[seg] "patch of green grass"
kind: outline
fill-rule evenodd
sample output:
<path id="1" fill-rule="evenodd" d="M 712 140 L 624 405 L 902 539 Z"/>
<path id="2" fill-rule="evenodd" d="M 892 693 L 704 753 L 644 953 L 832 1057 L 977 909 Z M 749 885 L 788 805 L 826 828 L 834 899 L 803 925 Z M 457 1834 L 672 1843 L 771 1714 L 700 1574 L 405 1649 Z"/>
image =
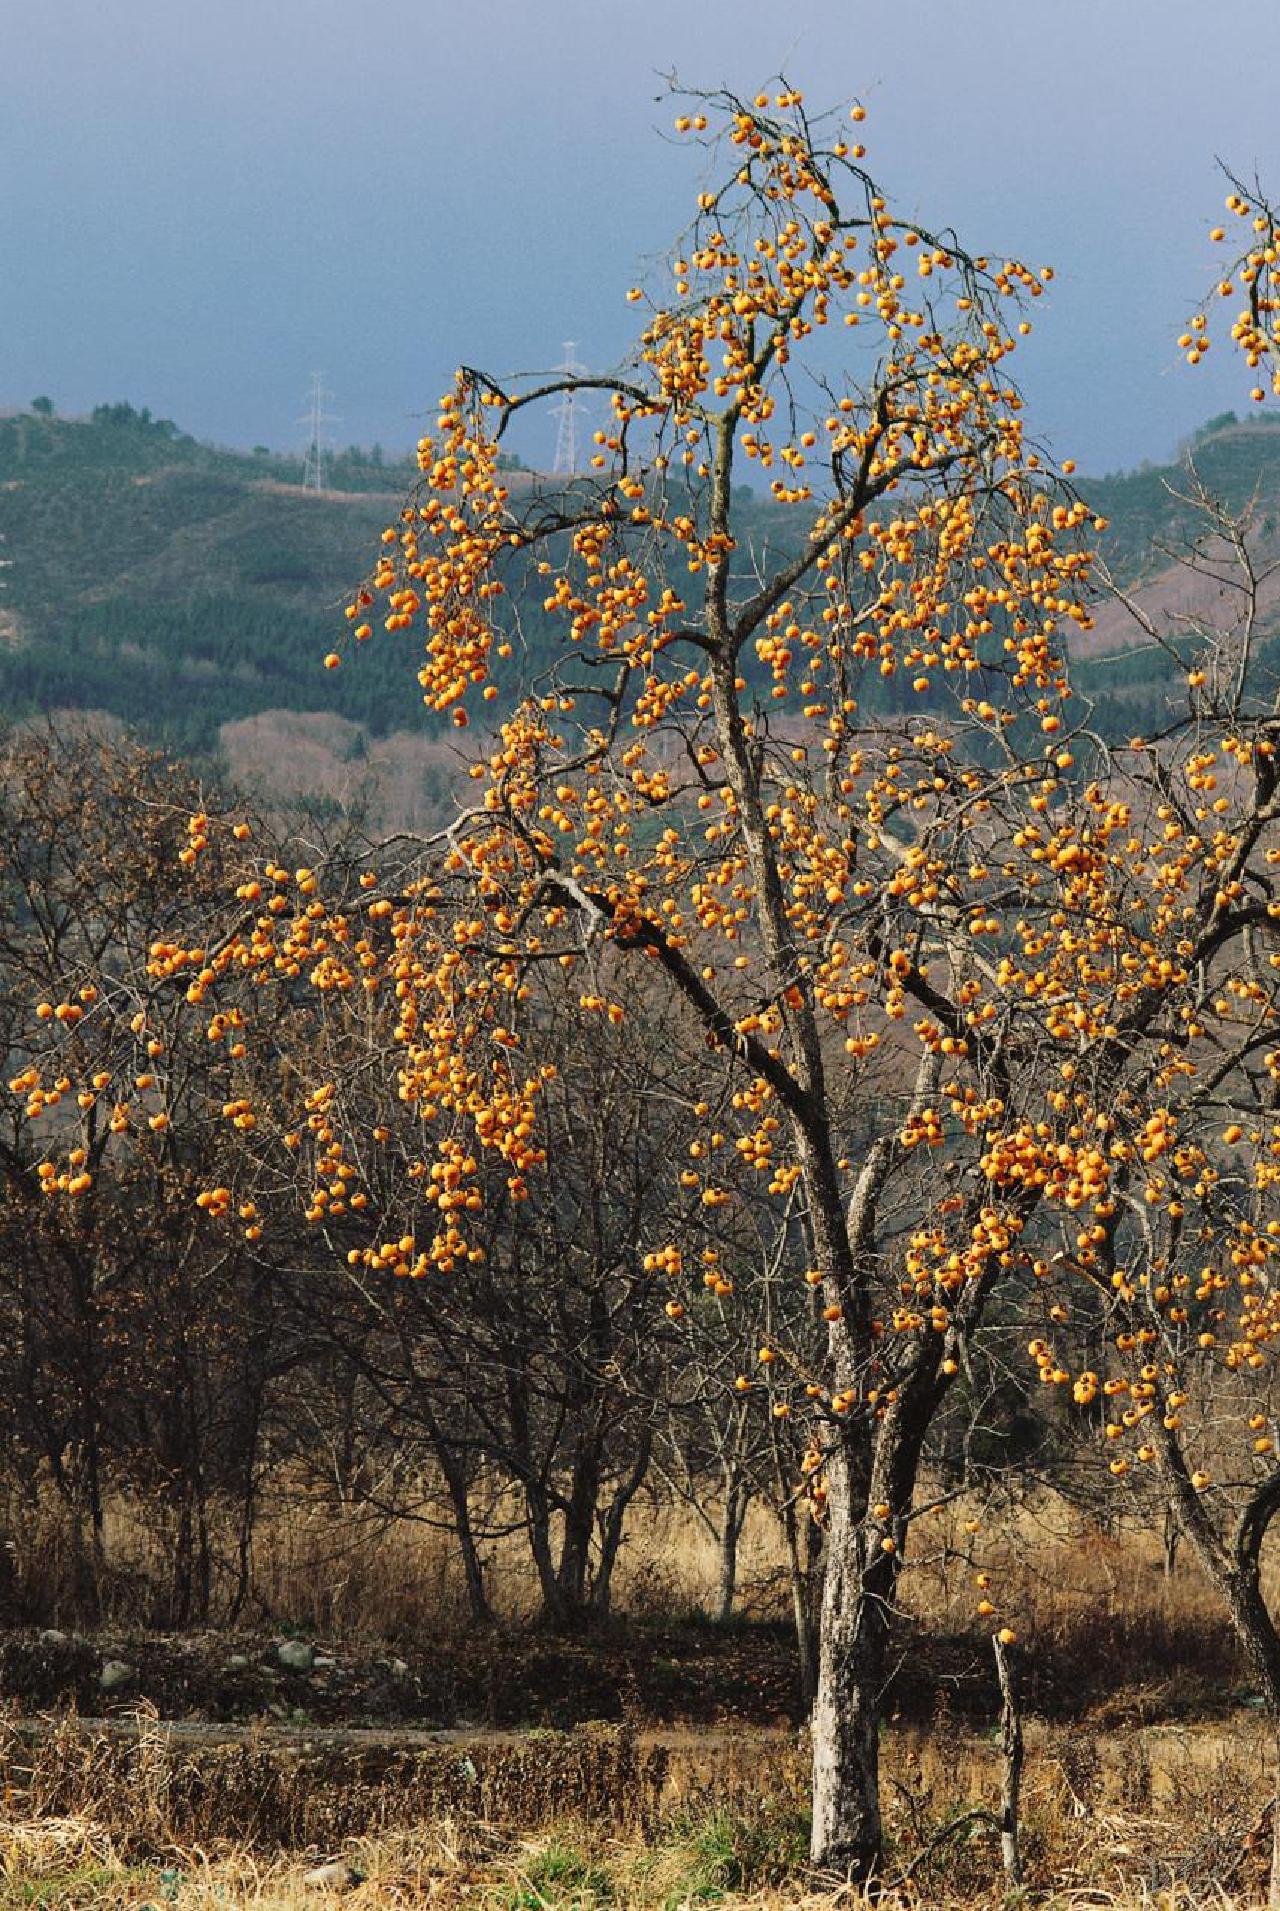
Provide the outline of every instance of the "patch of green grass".
<path id="1" fill-rule="evenodd" d="M 669 1911 L 687 1903 L 713 1904 L 737 1892 L 754 1891 L 783 1884 L 801 1874 L 808 1860 L 810 1826 L 807 1814 L 791 1807 L 767 1808 L 745 1814 L 717 1810 L 689 1823 L 678 1842 L 678 1874 L 670 1879 L 664 1900 Z"/>
<path id="2" fill-rule="evenodd" d="M 90 1861 L 42 1869 L 37 1876 L 11 1876 L 0 1880 L 0 1911 L 29 1911 L 33 1907 L 58 1907 L 60 1911 L 99 1911 L 99 1907 L 146 1901 L 142 1896 L 150 1886 L 153 1898 L 162 1903 L 165 1899 L 152 1868 Z"/>
<path id="3" fill-rule="evenodd" d="M 531 1856 L 522 1868 L 520 1880 L 503 1896 L 504 1911 L 596 1911 L 596 1907 L 608 1905 L 614 1897 L 613 1881 L 605 1870 L 572 1845 L 553 1842 Z"/>

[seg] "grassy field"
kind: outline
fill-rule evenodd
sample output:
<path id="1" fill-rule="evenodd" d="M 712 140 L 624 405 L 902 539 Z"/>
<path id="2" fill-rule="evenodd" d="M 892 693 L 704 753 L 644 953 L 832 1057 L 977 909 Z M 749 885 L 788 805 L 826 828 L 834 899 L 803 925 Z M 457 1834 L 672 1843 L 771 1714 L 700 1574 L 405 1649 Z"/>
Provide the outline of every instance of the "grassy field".
<path id="1" fill-rule="evenodd" d="M 839 1905 L 862 1900 L 807 1872 L 803 1743 L 696 1734 L 670 1763 L 655 1799 L 642 1753 L 620 1733 L 584 1758 L 582 1733 L 541 1749 L 567 1782 L 558 1796 L 536 1787 L 489 1795 L 482 1810 L 401 1791 L 402 1822 L 380 1822 L 377 1794 L 366 1793 L 367 1830 L 280 1847 L 262 1825 L 254 1835 L 196 1837 L 183 1808 L 182 1763 L 164 1764 L 159 1726 L 141 1768 L 122 1766 L 83 1746 L 78 1728 L 66 1726 L 35 1774 L 34 1804 L 79 1799 L 76 1810 L 12 1812 L 0 1832 L 0 1906 L 301 1906 L 339 1898 L 349 1907 L 478 1905 L 511 1911 L 734 1905 Z M 1261 1744 L 1257 1731 L 1135 1731 L 1097 1735 L 1038 1729 L 1031 1734 L 1023 1833 L 1025 1900 L 1056 1906 L 1236 1906 L 1256 1902 L 1268 1839 L 1257 1791 Z M 980 1812 L 994 1801 L 997 1757 L 988 1737 L 897 1732 L 887 1742 L 889 1841 L 882 1904 L 971 1907 L 1005 1902 L 996 1837 Z M 327 1884 L 307 1878 L 321 1864 L 331 1866 Z"/>
<path id="2" fill-rule="evenodd" d="M 753 1524 L 744 1556 L 744 1615 L 726 1630 L 699 1616 L 714 1581 L 714 1551 L 689 1518 L 660 1507 L 637 1519 L 613 1621 L 585 1637 L 558 1639 L 529 1622 L 527 1589 L 514 1551 L 503 1565 L 504 1623 L 482 1636 L 466 1626 L 447 1548 L 429 1534 L 377 1530 L 298 1504 L 278 1508 L 263 1555 L 261 1595 L 275 1602 L 274 1621 L 249 1633 L 178 1640 L 128 1630 L 123 1612 L 66 1649 L 85 1684 L 22 1690 L 18 1669 L 54 1664 L 30 1631 L 0 1640 L 0 1679 L 9 1701 L 0 1750 L 7 1792 L 0 1827 L 0 1911 L 21 1905 L 112 1906 L 480 1906 L 496 1911 L 848 1904 L 859 1900 L 810 1876 L 805 1865 L 808 1764 L 771 1524 Z M 1190 1561 L 1169 1572 L 1155 1543 L 1104 1535 L 1059 1502 L 1047 1501 L 976 1541 L 963 1533 L 964 1508 L 946 1508 L 919 1529 L 886 1738 L 887 1904 L 969 1908 L 1007 1902 L 992 1822 L 1001 1782 L 988 1626 L 973 1614 L 974 1566 L 988 1572 L 1025 1648 L 1028 1756 L 1022 1820 L 1027 1899 L 1057 1907 L 1236 1907 L 1259 1901 L 1274 1748 L 1228 1633 Z M 279 1629 L 313 1639 L 335 1663 L 324 1692 L 261 1683 Z M 95 1705 L 94 1667 L 118 1652 L 142 1669 L 123 1706 Z M 220 1706 L 217 1673 L 231 1650 L 247 1663 L 236 1702 Z M 119 1508 L 114 1541 L 144 1563 L 144 1535 Z M 381 1672 L 393 1650 L 404 1654 L 403 1705 Z M 119 1721 L 107 1732 L 78 1717 L 68 1696 Z M 325 1860 L 345 1867 L 328 1886 L 305 1880 Z"/>

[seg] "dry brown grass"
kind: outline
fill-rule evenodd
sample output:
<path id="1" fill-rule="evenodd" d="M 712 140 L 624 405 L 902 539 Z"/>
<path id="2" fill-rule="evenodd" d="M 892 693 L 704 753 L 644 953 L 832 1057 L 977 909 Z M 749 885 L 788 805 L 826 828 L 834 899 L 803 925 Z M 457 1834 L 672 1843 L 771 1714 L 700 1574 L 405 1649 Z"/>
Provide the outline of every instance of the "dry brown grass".
<path id="1" fill-rule="evenodd" d="M 147 1858 L 132 1854 L 85 1817 L 9 1822 L 0 1833 L 0 1911 L 39 1904 L 91 1911 L 174 1902 L 203 1911 L 293 1911 L 339 1901 L 351 1911 L 385 1907 L 482 1907 L 484 1911 L 667 1911 L 714 1903 L 740 1911 L 849 1911 L 870 1901 L 848 1887 L 817 1889 L 806 1875 L 795 1821 L 758 1810 L 683 1817 L 646 1840 L 572 1819 L 534 1834 L 504 1831 L 477 1821 L 442 1818 L 426 1826 L 350 1838 L 335 1854 L 363 1879 L 341 1894 L 319 1891 L 303 1882 L 321 1852 L 265 1855 L 231 1845 L 174 1845 Z M 1195 1829 L 1217 1802 L 1202 1790 L 1187 1795 L 1183 1812 L 1161 1816 L 1115 1809 L 1072 1816 L 1048 1777 L 1032 1798 L 1027 1831 L 1030 1895 L 1048 1911 L 1084 1911 L 1085 1906 L 1131 1911 L 1238 1911 L 1258 1902 L 1259 1873 L 1241 1869 Z M 1008 1902 L 991 1839 L 985 1837 L 946 1845 L 910 1885 L 874 1898 L 881 1911 L 976 1911 Z M 910 1840 L 900 1833 L 894 1859 L 906 1863 Z"/>
<path id="2" fill-rule="evenodd" d="M 436 1526 L 408 1519 L 390 1520 L 374 1511 L 289 1490 L 286 1481 L 274 1497 L 265 1497 L 255 1524 L 252 1589 L 246 1617 L 286 1620 L 327 1636 L 392 1639 L 466 1626 L 466 1590 L 453 1537 Z M 711 1604 L 718 1571 L 715 1546 L 705 1528 L 687 1508 L 639 1502 L 614 1575 L 614 1610 L 633 1617 L 695 1613 Z M 20 1616 L 40 1625 L 86 1624 L 84 1554 L 62 1505 L 50 1494 L 34 1508 L 25 1506 L 3 1523 L 14 1538 L 13 1596 Z M 108 1502 L 104 1538 L 106 1569 L 100 1578 L 101 1616 L 108 1621 L 161 1623 L 167 1601 L 164 1521 L 153 1507 L 122 1495 Z M 783 1552 L 775 1520 L 757 1507 L 749 1516 L 740 1548 L 740 1609 L 750 1617 L 779 1616 L 786 1610 Z M 538 1586 L 528 1549 L 519 1531 L 508 1531 L 483 1546 L 494 1609 L 505 1620 L 526 1620 L 539 1610 Z M 215 1624 L 225 1609 L 236 1542 L 230 1520 L 214 1520 Z M 519 1526 L 515 1503 L 495 1508 L 494 1526 Z"/>
<path id="3" fill-rule="evenodd" d="M 968 1534 L 965 1524 L 982 1508 L 962 1499 L 920 1519 L 912 1532 L 910 1569 L 903 1584 L 909 1606 L 945 1629 L 961 1629 L 971 1621 L 975 1600 L 974 1571 L 987 1570 L 1010 1617 L 1048 1641 L 1086 1615 L 1119 1611 L 1169 1629 L 1221 1617 L 1214 1595 L 1187 1549 L 1180 1551 L 1173 1573 L 1166 1573 L 1163 1548 L 1154 1530 L 1137 1522 L 1103 1528 L 1078 1508 L 1051 1493 L 1042 1493 L 1012 1512 L 985 1519 L 978 1535 Z"/>
<path id="4" fill-rule="evenodd" d="M 65 1714 L 34 1729 L 8 1720 L 0 1734 L 0 1761 L 10 1796 L 32 1820 L 87 1818 L 128 1851 L 151 1852 L 169 1845 L 227 1841 L 254 1851 L 336 1845 L 360 1833 L 407 1830 L 427 1820 L 538 1826 L 572 1814 L 620 1829 L 645 1827 L 661 1816 L 668 1772 L 668 1755 L 624 1726 L 585 1726 L 568 1733 L 493 1734 L 466 1741 L 402 1744 L 389 1735 L 321 1734 L 284 1738 L 266 1729 L 227 1739 L 193 1738 L 154 1719 L 141 1718 L 136 1731 L 115 1732 Z"/>
<path id="5" fill-rule="evenodd" d="M 265 1510 L 256 1542 L 256 1593 L 268 1610 L 325 1631 L 396 1637 L 419 1630 L 425 1621 L 466 1623 L 466 1595 L 456 1549 L 449 1535 L 431 1527 L 404 1522 L 394 1526 L 372 1516 L 294 1500 Z M 713 1603 L 718 1576 L 717 1548 L 706 1528 L 687 1507 L 641 1500 L 635 1508 L 613 1577 L 613 1610 L 623 1617 L 642 1618 L 704 1613 Z M 739 1548 L 739 1612 L 751 1618 L 782 1618 L 789 1609 L 783 1545 L 778 1523 L 764 1508 L 750 1511 Z M 514 1621 L 529 1619 L 539 1610 L 538 1586 L 526 1544 L 518 1531 L 489 1542 L 484 1549 L 493 1604 L 498 1617 Z M 512 1525 L 518 1518 L 517 1508 L 503 1505 L 496 1510 L 494 1525 Z"/>
<path id="6" fill-rule="evenodd" d="M 965 1632 L 975 1624 L 974 1571 L 990 1572 L 1002 1613 L 1045 1650 L 1057 1649 L 1104 1618 L 1136 1646 L 1221 1631 L 1221 1611 L 1192 1558 L 1185 1553 L 1168 1577 L 1157 1537 L 1137 1524 L 1111 1538 L 1066 1502 L 1046 1493 L 1015 1512 L 988 1519 L 976 1538 L 963 1530 L 976 1505 L 954 1501 L 913 1527 L 903 1588 L 904 1606 L 938 1632 Z M 255 1531 L 252 1593 L 243 1617 L 289 1622 L 324 1636 L 386 1641 L 464 1630 L 469 1620 L 457 1548 L 445 1530 L 293 1492 L 282 1488 L 263 1503 Z M 707 1529 L 688 1508 L 642 1500 L 636 1503 L 614 1577 L 613 1610 L 622 1618 L 670 1618 L 707 1612 L 713 1605 L 718 1574 L 717 1550 Z M 18 1616 L 38 1624 L 85 1624 L 83 1562 L 62 1509 L 50 1501 L 5 1522 L 16 1538 L 12 1593 Z M 131 1624 L 162 1623 L 166 1599 L 163 1530 L 153 1508 L 120 1498 L 108 1506 L 101 1617 Z M 785 1620 L 790 1609 L 780 1529 L 766 1509 L 752 1508 L 739 1550 L 738 1612 L 745 1618 Z M 538 1611 L 537 1582 L 520 1532 L 509 1532 L 484 1546 L 493 1608 L 506 1621 L 526 1620 Z M 215 1556 L 227 1563 L 234 1554 L 232 1533 L 215 1527 Z M 222 1615 L 231 1580 L 225 1570 L 215 1578 L 215 1624 Z M 516 1508 L 502 1506 L 494 1524 L 512 1524 Z M 1270 1592 L 1280 1595 L 1280 1574 L 1272 1568 Z"/>
<path id="7" fill-rule="evenodd" d="M 505 1911 L 704 1903 L 851 1903 L 848 1894 L 813 1894 L 803 1865 L 807 1750 L 798 1734 L 724 1731 L 673 1735 L 661 1745 L 614 1727 L 397 1750 L 284 1742 L 265 1733 L 240 1745 L 195 1747 L 154 1722 L 127 1743 L 67 1719 L 35 1744 L 11 1727 L 3 1751 L 10 1818 L 0 1829 L 0 1911 L 19 1903 L 142 1903 L 141 1897 L 30 1896 L 41 1877 L 91 1892 L 97 1882 L 183 1874 L 181 1902 L 239 1904 L 291 1904 L 306 1859 L 340 1855 L 370 1881 L 343 1901 L 351 1905 L 479 1902 Z M 1255 1900 L 1268 1840 L 1260 1823 L 1271 1782 L 1266 1729 L 1255 1719 L 1239 1729 L 1169 1728 L 1086 1732 L 1032 1725 L 1024 1803 L 1024 1848 L 1029 1885 L 1055 1905 L 1244 1904 Z M 939 1839 L 960 1812 L 996 1802 L 998 1754 L 987 1736 L 912 1728 L 891 1733 L 885 1747 L 890 1879 L 909 1873 L 918 1905 L 989 1905 L 1001 1900 L 998 1844 L 985 1823 Z"/>

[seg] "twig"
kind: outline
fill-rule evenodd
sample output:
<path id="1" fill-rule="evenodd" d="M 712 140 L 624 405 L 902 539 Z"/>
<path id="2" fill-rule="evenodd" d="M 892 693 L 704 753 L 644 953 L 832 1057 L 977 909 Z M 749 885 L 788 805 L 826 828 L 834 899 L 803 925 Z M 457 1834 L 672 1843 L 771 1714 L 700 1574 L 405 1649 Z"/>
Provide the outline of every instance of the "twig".
<path id="1" fill-rule="evenodd" d="M 994 1814 L 982 1807 L 976 1807 L 963 1814 L 943 1828 L 897 1877 L 881 1888 L 887 1893 L 900 1889 L 911 1880 L 915 1873 L 934 1853 L 937 1849 L 958 1831 L 973 1823 L 984 1823 L 997 1832 L 1001 1831 L 1001 1824 Z"/>

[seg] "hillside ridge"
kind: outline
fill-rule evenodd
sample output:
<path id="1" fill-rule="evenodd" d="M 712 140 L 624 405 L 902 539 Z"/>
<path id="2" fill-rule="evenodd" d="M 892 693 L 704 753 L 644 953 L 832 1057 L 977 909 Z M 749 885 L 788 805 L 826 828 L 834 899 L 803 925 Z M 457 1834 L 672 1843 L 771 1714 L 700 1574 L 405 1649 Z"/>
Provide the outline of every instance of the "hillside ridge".
<path id="1" fill-rule="evenodd" d="M 86 420 L 0 409 L 0 706 L 16 721 L 65 710 L 101 712 L 185 755 L 321 805 L 372 798 L 395 822 L 420 822 L 445 803 L 458 769 L 449 726 L 418 705 L 414 682 L 416 637 L 379 637 L 337 671 L 325 671 L 322 661 L 346 630 L 342 608 L 375 561 L 381 535 L 416 477 L 416 465 L 353 447 L 333 457 L 326 491 L 304 490 L 300 458 L 208 446 L 132 405 L 103 405 Z M 1280 545 L 1280 428 L 1226 413 L 1201 428 L 1173 463 L 1076 483 L 1083 497 L 1110 523 L 1100 547 L 1116 575 L 1138 586 L 1176 632 L 1178 617 L 1200 608 L 1157 547 L 1176 545 L 1189 534 L 1194 515 L 1179 498 L 1194 468 L 1207 489 L 1237 511 L 1252 503 L 1264 550 Z M 1136 626 L 1113 608 L 1102 608 L 1095 633 L 1077 647 L 1087 693 L 1114 711 L 1117 727 L 1139 728 L 1158 720 L 1162 667 L 1134 649 Z M 749 535 L 766 549 L 786 545 L 783 508 L 743 495 Z M 533 662 L 555 636 L 533 592 L 520 611 Z M 1267 625 L 1280 621 L 1280 588 L 1264 607 Z"/>

